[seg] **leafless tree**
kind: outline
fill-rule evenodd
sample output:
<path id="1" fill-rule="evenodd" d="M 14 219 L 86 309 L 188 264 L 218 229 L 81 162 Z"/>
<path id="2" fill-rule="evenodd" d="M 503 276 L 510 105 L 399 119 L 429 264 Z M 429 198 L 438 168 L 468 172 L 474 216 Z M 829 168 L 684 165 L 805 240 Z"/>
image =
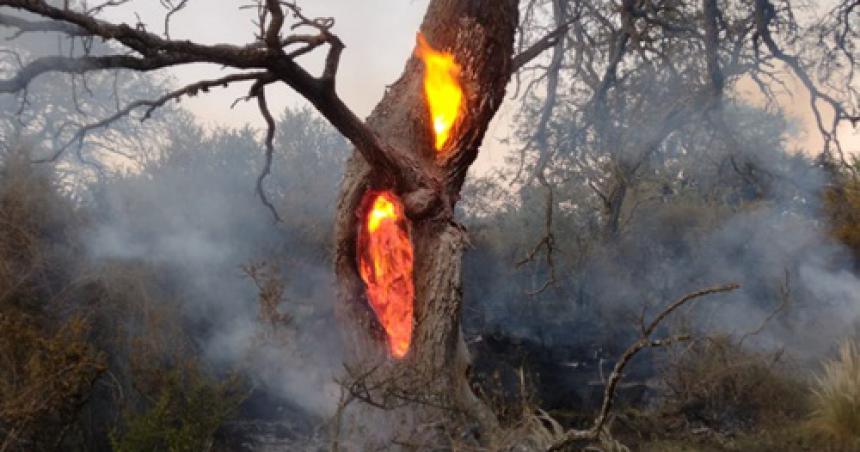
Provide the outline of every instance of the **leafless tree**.
<path id="1" fill-rule="evenodd" d="M 538 127 L 526 119 L 518 135 L 523 144 L 515 181 L 527 187 L 535 181 L 545 188 L 541 175 L 557 190 L 546 216 L 552 219 L 552 205 L 570 201 L 582 206 L 584 199 L 569 200 L 559 193 L 560 186 L 580 185 L 590 190 L 590 201 L 602 210 L 602 232 L 610 241 L 619 234 L 639 205 L 637 190 L 654 170 L 652 160 L 669 140 L 705 123 L 717 145 L 726 148 L 726 165 L 744 173 L 735 156 L 749 152 L 726 123 L 727 108 L 744 101 L 733 88 L 739 83 L 753 83 L 770 105 L 776 105 L 779 90 L 790 90 L 789 79 L 796 79 L 810 97 L 809 110 L 824 146 L 819 151 L 822 160 L 847 165 L 839 127 L 856 126 L 860 112 L 856 71 L 858 8 L 857 1 L 841 0 L 823 14 L 800 2 L 767 0 L 751 2 L 706 0 L 665 2 L 628 0 L 598 2 L 566 1 L 534 0 L 524 4 L 522 29 L 531 31 L 534 40 L 571 16 L 565 35 L 555 43 L 562 49 L 560 62 L 554 56 L 542 56 L 523 66 L 516 80 L 521 87 L 525 118 L 539 117 Z M 547 266 L 551 268 L 551 247 L 546 247 Z M 548 242 L 544 238 L 535 250 Z"/>

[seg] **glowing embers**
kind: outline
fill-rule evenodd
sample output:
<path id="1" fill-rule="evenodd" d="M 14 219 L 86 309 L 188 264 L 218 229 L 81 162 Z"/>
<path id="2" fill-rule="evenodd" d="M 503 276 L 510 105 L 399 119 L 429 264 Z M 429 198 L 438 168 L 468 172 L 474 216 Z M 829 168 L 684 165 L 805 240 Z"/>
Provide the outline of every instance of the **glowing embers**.
<path id="1" fill-rule="evenodd" d="M 435 134 L 435 147 L 437 151 L 441 151 L 448 140 L 451 130 L 459 116 L 463 94 L 459 79 L 461 68 L 455 61 L 451 53 L 437 51 L 430 47 L 423 35 L 419 33 L 417 38 L 418 44 L 416 51 L 417 55 L 425 64 L 424 88 Z"/>
<path id="2" fill-rule="evenodd" d="M 413 269 L 413 250 L 408 224 L 402 203 L 394 194 L 388 191 L 369 191 L 365 196 L 362 205 L 366 213 L 359 229 L 358 246 L 358 259 L 360 275 L 365 283 L 369 302 L 387 335 L 391 355 L 396 358 L 403 358 L 409 350 L 412 333 L 413 304 L 414 294 Z"/>

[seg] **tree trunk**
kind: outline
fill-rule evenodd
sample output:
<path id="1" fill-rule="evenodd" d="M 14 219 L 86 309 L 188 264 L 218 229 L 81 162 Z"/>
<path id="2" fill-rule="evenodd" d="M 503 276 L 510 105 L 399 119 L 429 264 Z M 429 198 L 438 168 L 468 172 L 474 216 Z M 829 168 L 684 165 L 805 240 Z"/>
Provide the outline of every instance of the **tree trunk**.
<path id="1" fill-rule="evenodd" d="M 413 55 L 406 64 L 404 73 L 390 88 L 367 120 L 369 126 L 387 145 L 419 155 L 423 171 L 435 182 L 434 193 L 405 193 L 388 178 L 381 176 L 356 151 L 348 162 L 337 207 L 335 264 L 339 287 L 338 316 L 346 346 L 347 386 L 356 397 L 391 412 L 421 412 L 414 423 L 403 430 L 416 430 L 418 422 L 457 418 L 460 426 L 472 424 L 488 429 L 494 429 L 495 417 L 471 391 L 467 378 L 469 359 L 460 326 L 462 299 L 462 256 L 466 240 L 465 230 L 453 220 L 453 211 L 468 168 L 475 159 L 489 122 L 504 98 L 505 87 L 510 78 L 514 37 L 518 12 L 516 0 L 433 0 L 429 6 L 420 30 L 433 48 L 452 53 L 462 68 L 460 80 L 464 93 L 460 116 L 453 129 L 443 157 L 438 157 L 423 87 L 424 63 Z M 411 223 L 411 237 L 414 249 L 414 311 L 412 340 L 407 356 L 399 361 L 388 356 L 384 333 L 369 306 L 357 266 L 356 245 L 362 199 L 369 189 L 386 189 L 394 191 L 404 200 Z"/>

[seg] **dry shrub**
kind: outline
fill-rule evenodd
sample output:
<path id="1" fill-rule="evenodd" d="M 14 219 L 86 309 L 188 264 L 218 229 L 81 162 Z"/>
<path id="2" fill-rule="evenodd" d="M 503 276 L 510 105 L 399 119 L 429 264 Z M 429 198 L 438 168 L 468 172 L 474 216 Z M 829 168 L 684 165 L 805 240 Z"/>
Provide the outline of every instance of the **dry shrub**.
<path id="1" fill-rule="evenodd" d="M 641 451 L 764 452 L 777 450 L 796 451 L 821 451 L 830 450 L 825 442 L 807 428 L 809 386 L 802 374 L 784 362 L 781 354 L 747 350 L 729 337 L 721 336 L 698 340 L 668 354 L 662 378 L 666 393 L 662 404 L 643 411 L 628 410 L 619 416 L 622 440 Z"/>
<path id="2" fill-rule="evenodd" d="M 68 277 L 63 270 L 74 254 L 69 236 L 74 233 L 75 213 L 71 202 L 59 194 L 58 184 L 50 170 L 31 164 L 28 148 L 18 146 L 0 155 L 0 303 L 10 304 L 36 311 L 50 291 L 56 291 Z"/>
<path id="3" fill-rule="evenodd" d="M 0 359 L 4 363 L 0 368 L 0 422 L 7 427 L 5 443 L 1 449 L 39 450 L 44 447 L 56 448 L 63 442 L 63 435 L 76 418 L 83 404 L 87 401 L 95 380 L 106 370 L 105 357 L 87 342 L 88 327 L 86 322 L 77 317 L 71 318 L 55 331 L 47 331 L 33 318 L 23 314 L 0 314 Z"/>
<path id="4" fill-rule="evenodd" d="M 702 427 L 725 433 L 741 432 L 765 424 L 775 424 L 802 417 L 805 411 L 805 401 L 797 395 L 804 392 L 803 383 L 798 379 L 792 378 L 790 370 L 780 362 L 781 353 L 752 352 L 744 349 L 729 337 L 722 336 L 696 341 L 677 353 L 670 355 L 664 376 L 664 383 L 667 389 L 666 412 L 684 418 L 686 424 Z"/>
<path id="5" fill-rule="evenodd" d="M 832 236 L 847 246 L 854 252 L 855 256 L 860 257 L 860 182 L 851 177 L 845 176 L 823 193 L 824 203 L 824 213 L 829 217 L 830 231 Z"/>
<path id="6" fill-rule="evenodd" d="M 284 281 L 277 266 L 261 262 L 246 265 L 242 267 L 244 273 L 254 283 L 258 290 L 258 307 L 259 311 L 258 318 L 267 336 L 276 335 L 289 325 L 292 319 L 290 315 L 281 311 L 285 298 L 284 294 L 286 289 Z"/>
<path id="7" fill-rule="evenodd" d="M 846 450 L 860 450 L 860 348 L 855 341 L 846 341 L 841 345 L 838 357 L 825 362 L 823 373 L 816 378 L 813 389 L 812 404 L 813 409 L 810 425 L 815 431 L 819 432 L 834 442 L 837 447 Z"/>
<path id="8" fill-rule="evenodd" d="M 77 267 L 69 265 L 77 253 L 73 236 L 77 222 L 73 203 L 61 194 L 51 168 L 31 165 L 28 149 L 20 145 L 0 154 L 0 364 L 0 450 L 52 450 L 62 447 L 66 434 L 76 421 L 85 403 L 89 400 L 95 381 L 106 369 L 105 357 L 90 341 L 90 321 L 78 313 L 73 300 L 80 297 Z"/>
<path id="9" fill-rule="evenodd" d="M 89 214 L 64 195 L 56 173 L 50 165 L 31 165 L 28 147 L 19 145 L 0 152 L 0 452 L 56 450 L 204 450 L 212 444 L 215 432 L 241 401 L 239 379 L 213 372 L 197 359 L 200 352 L 183 320 L 181 299 L 184 295 L 161 266 L 136 259 L 90 259 L 79 236 Z M 266 305 L 266 313 L 273 316 L 275 307 Z M 107 436 L 114 431 L 113 443 Z"/>
<path id="10" fill-rule="evenodd" d="M 182 294 L 170 289 L 153 265 L 135 261 L 110 260 L 99 268 L 102 306 L 98 309 L 98 318 L 104 327 L 100 341 L 110 345 L 113 382 L 118 387 L 109 409 L 119 415 L 110 428 L 110 449 L 120 452 L 158 451 L 203 451 L 212 449 L 216 432 L 234 413 L 245 397 L 243 381 L 234 374 L 221 375 L 208 367 L 198 358 L 200 351 L 185 329 L 177 297 Z"/>

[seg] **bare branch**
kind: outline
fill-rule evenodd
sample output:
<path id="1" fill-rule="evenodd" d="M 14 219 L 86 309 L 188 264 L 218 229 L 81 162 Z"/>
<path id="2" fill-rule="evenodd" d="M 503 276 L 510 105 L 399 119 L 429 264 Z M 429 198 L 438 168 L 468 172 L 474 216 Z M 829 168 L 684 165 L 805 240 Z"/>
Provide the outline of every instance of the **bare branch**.
<path id="1" fill-rule="evenodd" d="M 409 150 L 398 150 L 382 142 L 343 102 L 335 92 L 335 79 L 343 43 L 329 31 L 335 22 L 330 18 L 311 19 L 304 16 L 295 4 L 266 0 L 269 21 L 263 47 L 259 42 L 243 46 L 223 44 L 205 45 L 185 40 L 173 40 L 124 24 L 116 25 L 97 19 L 89 14 L 51 6 L 43 0 L 0 0 L 0 7 L 8 7 L 58 21 L 69 33 L 90 35 L 117 42 L 139 56 L 129 55 L 85 56 L 76 58 L 55 56 L 36 59 L 28 64 L 10 79 L 0 81 L 0 92 L 12 93 L 24 90 L 32 80 L 44 73 L 55 72 L 77 74 L 106 69 L 129 69 L 139 71 L 147 71 L 192 63 L 210 63 L 242 70 L 255 69 L 267 72 L 267 77 L 284 82 L 312 103 L 319 112 L 342 134 L 353 143 L 365 159 L 388 180 L 405 192 L 426 188 L 438 193 L 440 184 L 424 169 L 418 158 Z M 293 60 L 297 54 L 287 55 L 281 47 L 294 43 L 304 43 L 312 49 L 325 42 L 330 45 L 324 72 L 320 78 L 314 77 Z M 288 8 L 299 20 L 291 28 L 308 27 L 317 29 L 319 37 L 304 37 L 298 35 L 282 40 L 278 37 L 284 22 L 283 7 Z M 105 7 L 118 2 L 109 2 L 99 7 Z"/>
<path id="2" fill-rule="evenodd" d="M 165 38 L 170 39 L 170 21 L 173 15 L 177 13 L 186 7 L 189 1 L 190 0 L 180 0 L 180 2 L 174 6 L 171 0 L 161 0 L 163 5 L 168 9 L 164 19 L 164 34 Z"/>
<path id="3" fill-rule="evenodd" d="M 629 363 L 638 353 L 647 348 L 666 346 L 681 341 L 689 340 L 688 336 L 674 336 L 669 338 L 655 340 L 650 337 L 661 323 L 674 311 L 691 301 L 707 295 L 729 292 L 741 287 L 735 283 L 722 286 L 718 286 L 693 292 L 684 296 L 672 303 L 657 315 L 648 326 L 643 329 L 640 339 L 628 347 L 616 363 L 605 387 L 601 408 L 591 427 L 586 430 L 569 430 L 548 449 L 553 451 L 560 450 L 577 441 L 592 440 L 598 437 L 604 428 L 613 405 L 617 385 L 623 377 L 624 370 Z"/>
<path id="4" fill-rule="evenodd" d="M 775 17 L 775 9 L 770 0 L 755 0 L 755 26 L 756 33 L 754 40 L 761 40 L 772 56 L 786 64 L 803 84 L 810 97 L 810 107 L 814 115 L 817 127 L 824 140 L 823 154 L 830 155 L 830 144 L 834 145 L 841 161 L 846 167 L 851 167 L 845 159 L 837 133 L 837 128 L 841 122 L 847 121 L 853 124 L 860 122 L 860 116 L 849 114 L 841 104 L 832 97 L 820 90 L 809 75 L 798 57 L 784 52 L 774 39 L 769 28 Z M 819 100 L 825 103 L 833 110 L 833 119 L 829 126 L 825 126 L 822 113 L 818 105 Z"/>
<path id="5" fill-rule="evenodd" d="M 266 196 L 263 184 L 266 177 L 270 174 L 272 164 L 274 149 L 273 143 L 276 125 L 267 104 L 263 83 L 257 82 L 250 92 L 258 99 L 258 105 L 261 113 L 264 118 L 267 125 L 267 129 L 265 139 L 265 144 L 266 148 L 264 168 L 258 177 L 256 184 L 256 191 L 262 202 L 271 213 L 275 221 L 280 223 L 281 219 L 275 207 Z"/>
<path id="6" fill-rule="evenodd" d="M 32 61 L 22 67 L 15 75 L 8 79 L 0 80 L 0 93 L 14 93 L 26 89 L 33 80 L 42 74 L 54 72 L 73 74 L 79 74 L 99 70 L 125 68 L 140 71 L 149 71 L 179 64 L 194 62 L 193 58 L 182 55 L 162 56 L 151 58 L 140 58 L 122 55 L 110 55 L 106 56 L 90 56 L 74 57 L 54 56 L 42 57 Z"/>
<path id="7" fill-rule="evenodd" d="M 528 48 L 524 50 L 520 53 L 513 57 L 512 68 L 512 72 L 516 72 L 543 53 L 545 51 L 557 46 L 559 42 L 561 42 L 568 31 L 571 24 L 572 24 L 579 18 L 577 17 L 564 23 L 537 41 Z"/>
<path id="8" fill-rule="evenodd" d="M 555 250 L 555 238 L 553 232 L 553 217 L 555 205 L 553 188 L 547 178 L 546 174 L 551 157 L 553 153 L 550 148 L 548 127 L 556 106 L 558 93 L 560 72 L 564 61 L 565 45 L 563 37 L 566 33 L 569 24 L 579 18 L 581 12 L 577 11 L 572 21 L 567 20 L 568 15 L 565 3 L 561 0 L 553 0 L 553 15 L 558 25 L 556 33 L 562 30 L 560 35 L 554 40 L 553 51 L 549 68 L 548 67 L 545 99 L 535 133 L 531 136 L 523 150 L 523 160 L 525 151 L 533 142 L 540 154 L 532 176 L 537 178 L 539 182 L 546 192 L 545 199 L 545 210 L 544 235 L 527 258 L 517 265 L 522 265 L 526 262 L 533 260 L 540 248 L 545 248 L 545 261 L 550 273 L 549 277 L 541 287 L 528 293 L 532 296 L 541 293 L 556 282 L 556 272 L 553 254 Z M 532 177 L 525 184 L 530 186 Z M 525 163 L 521 160 L 521 168 Z M 514 65 L 518 64 L 515 57 Z M 536 47 L 532 46 L 527 52 Z"/>
<path id="9" fill-rule="evenodd" d="M 277 0 L 266 0 L 266 9 L 271 17 L 269 25 L 264 38 L 267 46 L 272 49 L 280 49 L 280 32 L 284 23 L 284 12 L 279 1 Z"/>
<path id="10" fill-rule="evenodd" d="M 63 152 L 76 142 L 81 144 L 88 133 L 94 130 L 107 127 L 126 116 L 136 109 L 145 107 L 147 108 L 141 120 L 149 119 L 154 110 L 166 104 L 168 101 L 178 99 L 183 96 L 194 96 L 201 92 L 207 92 L 211 88 L 221 86 L 225 87 L 231 83 L 255 80 L 263 80 L 272 81 L 268 73 L 256 72 L 257 73 L 236 74 L 220 78 L 220 79 L 197 82 L 171 92 L 155 100 L 140 100 L 133 102 L 109 117 L 81 127 L 68 142 L 59 148 L 49 157 L 34 161 L 39 163 L 55 161 L 61 156 Z"/>

